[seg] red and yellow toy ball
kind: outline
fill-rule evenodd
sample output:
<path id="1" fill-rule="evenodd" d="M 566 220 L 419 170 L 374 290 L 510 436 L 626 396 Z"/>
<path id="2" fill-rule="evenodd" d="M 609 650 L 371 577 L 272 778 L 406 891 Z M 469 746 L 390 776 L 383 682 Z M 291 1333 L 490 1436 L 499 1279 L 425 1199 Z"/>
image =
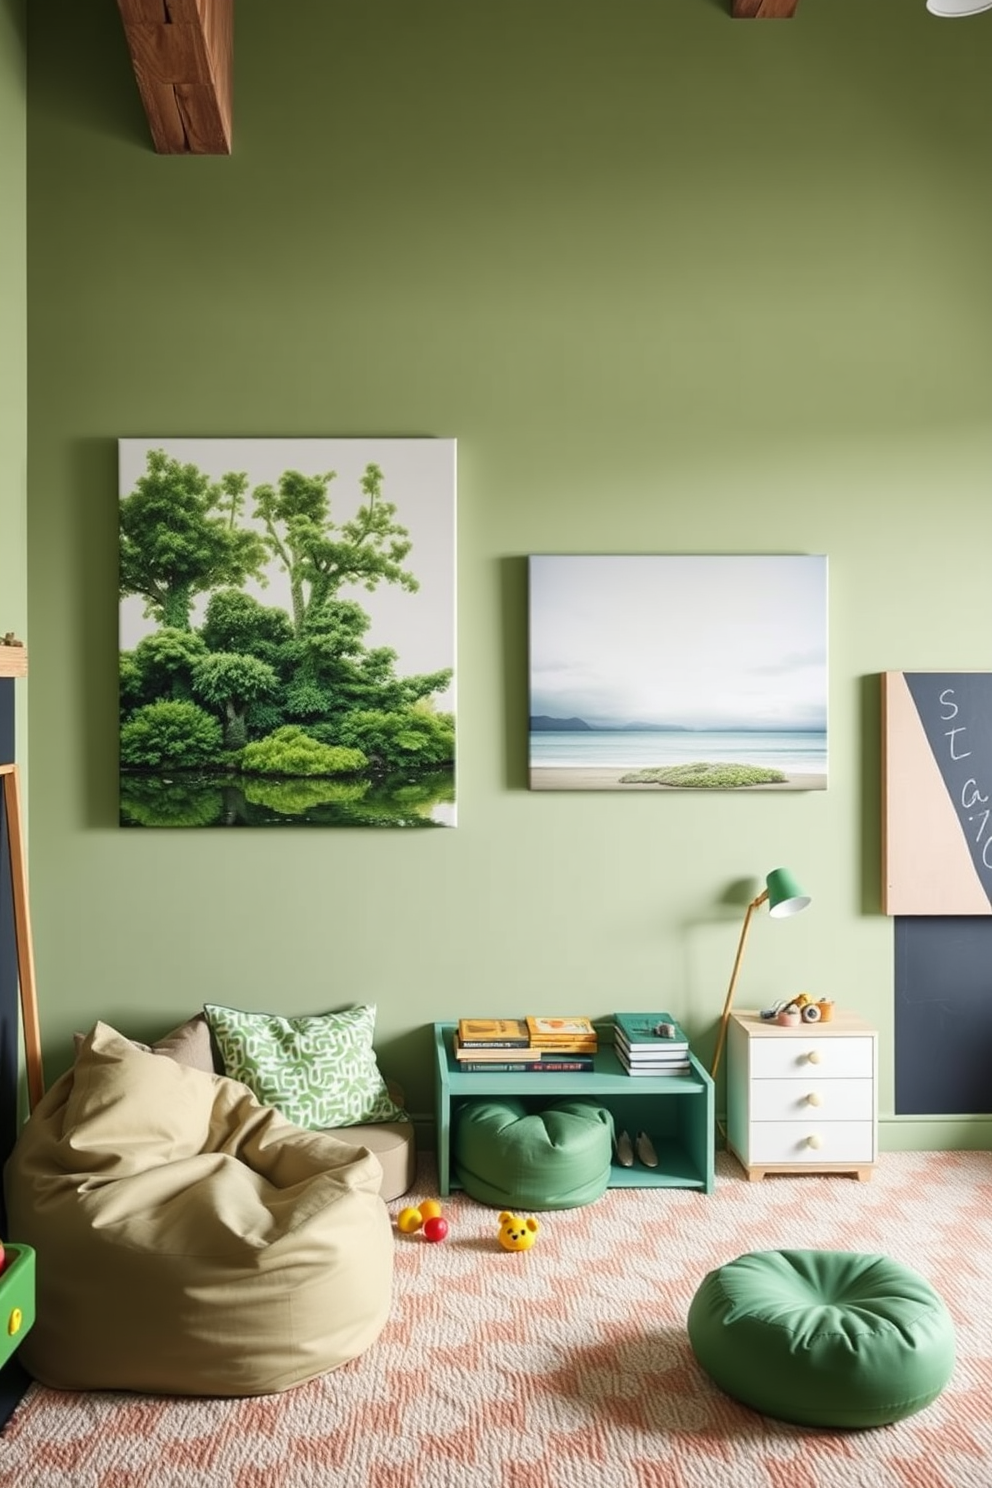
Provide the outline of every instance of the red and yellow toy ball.
<path id="1" fill-rule="evenodd" d="M 502 1212 L 499 1217 L 500 1228 L 497 1237 L 500 1245 L 506 1250 L 516 1252 L 528 1250 L 534 1245 L 540 1225 L 538 1220 L 532 1216 L 524 1218 L 508 1212 Z"/>
<path id="2" fill-rule="evenodd" d="M 429 1199 L 415 1207 L 411 1206 L 401 1210 L 396 1219 L 397 1228 L 404 1234 L 414 1234 L 418 1231 L 422 1231 L 424 1239 L 431 1243 L 437 1243 L 447 1237 L 449 1226 L 442 1214 L 442 1206 L 437 1200 Z"/>

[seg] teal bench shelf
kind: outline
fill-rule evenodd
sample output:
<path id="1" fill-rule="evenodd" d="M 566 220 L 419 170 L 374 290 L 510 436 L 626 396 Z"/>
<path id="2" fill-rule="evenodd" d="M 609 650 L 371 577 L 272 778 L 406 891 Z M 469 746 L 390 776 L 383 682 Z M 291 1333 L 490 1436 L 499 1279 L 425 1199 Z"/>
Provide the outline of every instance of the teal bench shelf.
<path id="1" fill-rule="evenodd" d="M 621 1067 L 611 1046 L 600 1046 L 593 1073 L 515 1073 L 468 1072 L 461 1070 L 451 1050 L 455 1023 L 434 1024 L 437 1165 L 440 1195 L 460 1187 L 451 1170 L 451 1136 L 460 1109 L 473 1099 L 512 1095 L 524 1100 L 536 1110 L 560 1098 L 581 1095 L 593 1097 L 612 1112 L 617 1130 L 627 1129 L 632 1138 L 642 1129 L 650 1136 L 659 1160 L 658 1168 L 611 1166 L 610 1187 L 690 1188 L 712 1193 L 714 1185 L 715 1147 L 714 1084 L 708 1073 L 690 1053 L 691 1071 L 677 1076 L 630 1076 Z"/>

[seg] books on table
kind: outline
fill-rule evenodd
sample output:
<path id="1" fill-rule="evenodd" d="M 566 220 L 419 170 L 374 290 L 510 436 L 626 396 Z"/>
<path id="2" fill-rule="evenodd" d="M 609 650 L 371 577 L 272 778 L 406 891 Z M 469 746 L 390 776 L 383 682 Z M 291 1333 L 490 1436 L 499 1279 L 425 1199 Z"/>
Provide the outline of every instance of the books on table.
<path id="1" fill-rule="evenodd" d="M 686 1053 L 689 1048 L 688 1038 L 676 1020 L 667 1012 L 640 1012 L 634 1013 L 614 1012 L 613 1017 L 616 1034 L 621 1037 L 632 1051 L 671 1052 L 678 1050 Z"/>
<path id="2" fill-rule="evenodd" d="M 667 1049 L 647 1050 L 632 1049 L 618 1032 L 615 1037 L 614 1045 L 631 1063 L 641 1063 L 658 1064 L 687 1063 L 689 1052 L 688 1047 L 671 1050 Z"/>
<path id="3" fill-rule="evenodd" d="M 481 1047 L 463 1043 L 456 1031 L 452 1036 L 452 1051 L 460 1065 L 471 1063 L 499 1065 L 504 1063 L 524 1066 L 544 1060 L 568 1058 L 579 1058 L 592 1062 L 592 1053 L 588 1051 L 559 1050 L 532 1046 L 507 1048 Z"/>
<path id="4" fill-rule="evenodd" d="M 617 1043 L 614 1048 L 618 1058 L 629 1067 L 643 1069 L 657 1069 L 688 1068 L 690 1064 L 688 1051 L 678 1053 L 667 1057 L 654 1058 L 631 1055 L 621 1044 Z"/>
<path id="5" fill-rule="evenodd" d="M 614 1013 L 614 1048 L 618 1061 L 629 1075 L 676 1075 L 690 1071 L 689 1040 L 677 1022 L 668 1012 L 653 1013 Z"/>
<path id="6" fill-rule="evenodd" d="M 559 1040 L 566 1038 L 586 1038 L 595 1040 L 597 1036 L 595 1027 L 590 1019 L 586 1017 L 529 1016 L 525 1020 L 532 1039 L 545 1038 Z"/>
<path id="7" fill-rule="evenodd" d="M 546 1053 L 535 1057 L 533 1052 L 528 1060 L 517 1059 L 505 1062 L 490 1060 L 475 1060 L 470 1057 L 458 1059 L 458 1072 L 493 1073 L 575 1073 L 593 1073 L 595 1066 L 592 1054 L 560 1055 Z"/>
<path id="8" fill-rule="evenodd" d="M 639 1058 L 629 1055 L 618 1040 L 614 1046 L 617 1061 L 628 1074 L 644 1076 L 655 1075 L 675 1075 L 684 1074 L 690 1071 L 691 1064 L 688 1052 L 679 1053 L 666 1058 Z"/>
<path id="9" fill-rule="evenodd" d="M 460 1061 L 474 1060 L 480 1062 L 490 1062 L 497 1063 L 534 1061 L 535 1052 L 530 1045 L 507 1047 L 493 1046 L 464 1042 L 459 1033 L 455 1032 L 452 1036 L 452 1046 L 455 1057 Z"/>
<path id="10" fill-rule="evenodd" d="M 598 1035 L 591 1020 L 584 1017 L 544 1017 L 534 1016 L 521 1019 L 460 1019 L 452 1036 L 452 1050 L 459 1070 L 496 1073 L 535 1073 L 539 1072 L 572 1073 L 591 1072 L 594 1068 L 594 1056 L 598 1049 Z"/>
<path id="11" fill-rule="evenodd" d="M 458 1021 L 457 1035 L 462 1048 L 507 1050 L 513 1048 L 530 1049 L 530 1034 L 526 1023 L 523 1019 L 509 1018 L 463 1018 Z"/>
<path id="12" fill-rule="evenodd" d="M 586 1017 L 528 1016 L 526 1020 L 531 1046 L 538 1048 L 553 1048 L 559 1050 L 582 1050 L 594 1053 L 598 1047 L 598 1035 L 592 1021 Z"/>

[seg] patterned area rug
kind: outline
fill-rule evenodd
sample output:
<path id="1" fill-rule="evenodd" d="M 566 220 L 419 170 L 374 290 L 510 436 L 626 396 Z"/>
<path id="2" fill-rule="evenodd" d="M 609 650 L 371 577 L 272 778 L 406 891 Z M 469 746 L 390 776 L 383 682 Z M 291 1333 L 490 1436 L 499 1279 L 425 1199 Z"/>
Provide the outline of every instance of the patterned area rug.
<path id="1" fill-rule="evenodd" d="M 33 1385 L 0 1438 L 0 1483 L 5 1488 L 314 1488 L 851 1488 L 991 1488 L 992 1468 L 992 1155 L 978 1153 L 884 1155 L 870 1183 L 835 1177 L 774 1177 L 749 1185 L 731 1158 L 720 1154 L 716 1192 L 710 1196 L 675 1190 L 614 1190 L 589 1207 L 543 1215 L 535 1248 L 515 1255 L 497 1246 L 497 1213 L 457 1194 L 443 1203 L 450 1235 L 437 1245 L 396 1232 L 396 1285 L 392 1317 L 372 1350 L 346 1367 L 283 1395 L 246 1400 L 205 1400 L 55 1392 Z M 692 1295 L 706 1271 L 748 1250 L 787 1247 L 884 1252 L 924 1274 L 945 1298 L 957 1328 L 958 1362 L 952 1382 L 936 1402 L 904 1423 L 855 1433 L 796 1428 L 758 1415 L 722 1395 L 697 1367 L 683 1326 Z M 413 1193 L 389 1209 L 435 1195 L 432 1162 L 426 1160 Z"/>

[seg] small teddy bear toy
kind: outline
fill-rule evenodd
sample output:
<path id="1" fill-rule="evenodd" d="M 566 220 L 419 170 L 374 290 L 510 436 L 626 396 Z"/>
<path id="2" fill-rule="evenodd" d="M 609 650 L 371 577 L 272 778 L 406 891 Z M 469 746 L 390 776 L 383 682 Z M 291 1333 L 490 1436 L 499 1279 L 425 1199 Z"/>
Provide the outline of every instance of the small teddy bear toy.
<path id="1" fill-rule="evenodd" d="M 533 1246 L 540 1226 L 538 1220 L 532 1216 L 524 1218 L 505 1211 L 499 1215 L 500 1228 L 498 1235 L 499 1244 L 507 1251 L 525 1251 Z"/>

